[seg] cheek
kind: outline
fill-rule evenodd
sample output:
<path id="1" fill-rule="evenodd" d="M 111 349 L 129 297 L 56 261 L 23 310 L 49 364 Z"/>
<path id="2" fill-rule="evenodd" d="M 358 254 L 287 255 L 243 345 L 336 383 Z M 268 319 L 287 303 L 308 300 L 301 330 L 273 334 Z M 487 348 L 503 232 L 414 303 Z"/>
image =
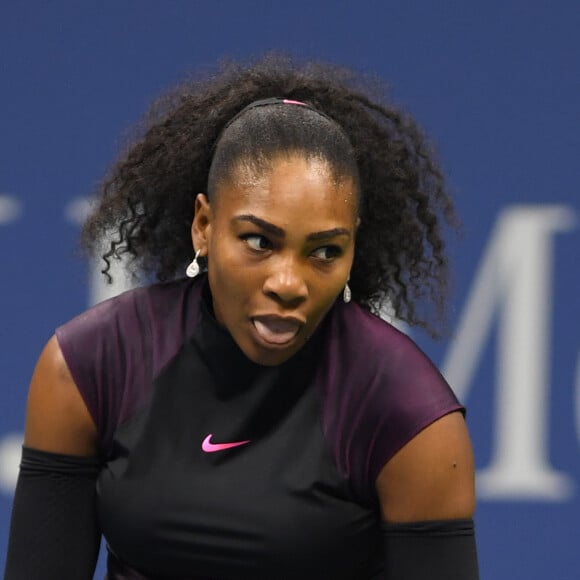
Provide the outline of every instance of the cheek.
<path id="1" fill-rule="evenodd" d="M 333 275 L 331 279 L 321 280 L 316 280 L 312 287 L 310 293 L 312 304 L 312 308 L 317 316 L 322 316 L 329 310 L 336 299 L 340 297 L 344 287 L 344 281 L 347 275 L 341 272 Z"/>
<path id="2" fill-rule="evenodd" d="M 208 250 L 208 270 L 210 274 L 210 280 L 220 285 L 218 289 L 221 293 L 241 299 L 243 294 L 259 285 L 263 270 L 255 261 L 249 258 L 246 246 L 239 239 L 236 235 L 226 229 L 215 228 Z"/>
<path id="3" fill-rule="evenodd" d="M 227 284 L 227 279 L 237 275 L 236 260 L 236 252 L 239 250 L 236 246 L 236 240 L 232 240 L 228 233 L 219 228 L 215 228 L 208 246 L 208 270 L 216 282 L 219 278 L 221 284 Z"/>
<path id="4" fill-rule="evenodd" d="M 221 313 L 229 318 L 241 312 L 241 306 L 248 302 L 250 291 L 253 286 L 251 272 L 240 263 L 232 249 L 223 248 L 208 255 L 208 278 L 214 302 L 214 307 L 216 314 Z"/>

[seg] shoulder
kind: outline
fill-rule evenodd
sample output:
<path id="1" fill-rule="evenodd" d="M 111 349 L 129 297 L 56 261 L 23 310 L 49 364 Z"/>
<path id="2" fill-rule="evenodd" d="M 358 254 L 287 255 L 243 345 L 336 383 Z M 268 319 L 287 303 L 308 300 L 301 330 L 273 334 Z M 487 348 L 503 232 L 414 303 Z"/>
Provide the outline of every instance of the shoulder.
<path id="1" fill-rule="evenodd" d="M 149 322 L 152 316 L 161 319 L 182 305 L 184 300 L 188 299 L 200 289 L 188 280 L 179 280 L 174 282 L 163 284 L 154 284 L 129 290 L 119 295 L 94 305 L 57 329 L 57 336 L 72 332 L 93 331 L 103 327 L 108 327 L 117 320 L 129 325 L 143 326 Z M 132 326 L 124 329 L 128 331 L 134 330 Z"/>
<path id="2" fill-rule="evenodd" d="M 346 339 L 346 348 L 362 357 L 364 364 L 358 366 L 361 375 L 366 375 L 367 384 L 374 382 L 382 386 L 367 391 L 368 401 L 364 406 L 363 433 L 373 424 L 372 435 L 367 435 L 367 486 L 373 486 L 380 503 L 382 516 L 385 521 L 415 521 L 472 517 L 475 504 L 474 463 L 470 439 L 464 418 L 464 409 L 437 368 L 412 339 L 388 323 L 357 306 L 343 309 L 342 322 L 344 333 L 350 337 Z"/>
<path id="3" fill-rule="evenodd" d="M 353 304 L 345 305 L 336 305 L 331 315 L 328 348 L 320 381 L 324 395 L 324 418 L 326 431 L 339 465 L 349 476 L 354 486 L 367 497 L 375 494 L 375 481 L 383 466 L 402 448 L 426 427 L 448 414 L 463 409 L 450 387 L 432 362 L 410 338 L 385 321 Z"/>
<path id="4" fill-rule="evenodd" d="M 346 304 L 336 303 L 333 313 L 333 318 L 335 330 L 342 340 L 347 342 L 349 348 L 360 349 L 374 355 L 379 355 L 379 360 L 384 360 L 384 356 L 388 353 L 390 361 L 406 360 L 410 357 L 426 358 L 411 338 L 383 319 L 354 303 Z"/>
<path id="5" fill-rule="evenodd" d="M 95 423 L 101 441 L 107 441 L 117 424 L 128 418 L 145 395 L 152 379 L 182 345 L 187 335 L 196 324 L 201 285 L 188 280 L 180 280 L 166 284 L 157 284 L 131 290 L 94 306 L 57 329 L 55 333 L 63 359 Z"/>
<path id="6" fill-rule="evenodd" d="M 384 320 L 355 304 L 344 305 L 339 304 L 332 317 L 331 350 L 340 351 L 340 355 L 335 362 L 343 367 L 343 371 L 359 377 L 356 383 L 381 381 L 381 395 L 397 395 L 397 404 L 405 404 L 408 395 L 419 392 L 423 395 L 442 393 L 447 397 L 450 391 L 449 387 L 437 368 L 433 363 L 410 337 Z"/>
<path id="7" fill-rule="evenodd" d="M 179 280 L 171 283 L 151 285 L 133 289 L 95 305 L 56 329 L 56 336 L 68 364 L 74 366 L 73 356 L 96 354 L 91 348 L 100 343 L 110 345 L 115 344 L 116 349 L 126 349 L 137 343 L 144 345 L 158 329 L 175 324 L 187 317 L 188 310 L 194 309 L 197 303 L 196 299 L 201 293 L 200 284 L 196 285 L 188 280 Z"/>

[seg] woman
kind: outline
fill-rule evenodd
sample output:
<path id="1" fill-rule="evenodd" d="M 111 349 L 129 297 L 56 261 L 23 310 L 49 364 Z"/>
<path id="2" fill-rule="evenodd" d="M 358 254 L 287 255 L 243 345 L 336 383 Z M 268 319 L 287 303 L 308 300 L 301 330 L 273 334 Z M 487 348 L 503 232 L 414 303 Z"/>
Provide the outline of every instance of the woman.
<path id="1" fill-rule="evenodd" d="M 324 66 L 299 67 L 271 56 L 249 67 L 226 66 L 218 76 L 181 86 L 157 104 L 143 132 L 113 169 L 84 231 L 85 245 L 94 249 L 105 234 L 115 233 L 104 256 L 107 274 L 111 257 L 128 252 L 138 272 L 156 274 L 161 283 L 134 290 L 97 306 L 59 328 L 42 353 L 30 387 L 22 465 L 15 498 L 6 578 L 91 578 L 102 532 L 108 543 L 108 579 L 181 578 L 333 578 L 358 579 L 477 578 L 477 568 L 472 518 L 474 507 L 473 459 L 461 407 L 443 379 L 412 341 L 373 314 L 386 299 L 401 319 L 427 327 L 416 302 L 424 294 L 438 303 L 446 272 L 441 222 L 454 216 L 439 171 L 414 123 L 390 106 L 378 104 L 358 89 L 351 74 Z"/>

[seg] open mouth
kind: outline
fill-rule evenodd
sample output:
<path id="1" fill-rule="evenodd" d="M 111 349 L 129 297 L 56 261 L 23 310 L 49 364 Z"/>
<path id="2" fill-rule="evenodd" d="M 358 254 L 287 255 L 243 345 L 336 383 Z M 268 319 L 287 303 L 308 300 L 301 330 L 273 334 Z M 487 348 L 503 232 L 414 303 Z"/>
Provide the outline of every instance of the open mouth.
<path id="1" fill-rule="evenodd" d="M 253 318 L 252 321 L 259 337 L 262 341 L 271 345 L 281 346 L 290 343 L 296 336 L 303 324 L 294 319 L 286 319 L 275 317 L 261 317 L 259 318 Z"/>

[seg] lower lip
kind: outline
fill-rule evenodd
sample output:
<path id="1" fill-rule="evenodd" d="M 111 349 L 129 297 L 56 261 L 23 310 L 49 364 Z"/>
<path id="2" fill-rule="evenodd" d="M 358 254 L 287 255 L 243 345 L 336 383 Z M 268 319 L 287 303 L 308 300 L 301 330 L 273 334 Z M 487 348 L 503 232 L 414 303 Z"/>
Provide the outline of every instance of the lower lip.
<path id="1" fill-rule="evenodd" d="M 254 319 L 251 322 L 254 333 L 259 343 L 269 348 L 275 349 L 278 348 L 284 348 L 288 346 L 294 342 L 296 338 L 300 331 L 300 329 L 289 338 L 278 337 L 274 340 L 269 340 L 261 334 L 255 324 Z"/>

